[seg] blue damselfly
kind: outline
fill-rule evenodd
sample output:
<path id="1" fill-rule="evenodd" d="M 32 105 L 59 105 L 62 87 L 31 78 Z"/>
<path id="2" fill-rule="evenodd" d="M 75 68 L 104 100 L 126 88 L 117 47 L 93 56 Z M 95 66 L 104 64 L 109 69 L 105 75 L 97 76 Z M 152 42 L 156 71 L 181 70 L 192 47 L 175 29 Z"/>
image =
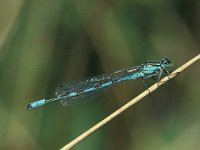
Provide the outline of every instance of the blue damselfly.
<path id="1" fill-rule="evenodd" d="M 27 108 L 28 110 L 36 108 L 45 104 L 50 103 L 48 102 L 60 101 L 62 105 L 67 106 L 68 106 L 81 102 L 90 97 L 99 93 L 101 93 L 118 84 L 124 81 L 133 80 L 140 78 L 144 80 L 145 79 L 152 77 L 157 79 L 157 82 L 159 82 L 162 74 L 165 73 L 169 74 L 169 73 L 168 69 L 172 67 L 173 65 L 169 59 L 168 58 L 164 58 L 160 61 L 156 62 L 146 62 L 138 66 L 134 67 L 125 68 L 116 72 L 109 74 L 100 75 L 85 79 L 71 82 L 71 83 L 61 85 L 56 89 L 55 93 L 56 97 L 55 98 L 47 99 L 42 99 L 28 104 Z"/>

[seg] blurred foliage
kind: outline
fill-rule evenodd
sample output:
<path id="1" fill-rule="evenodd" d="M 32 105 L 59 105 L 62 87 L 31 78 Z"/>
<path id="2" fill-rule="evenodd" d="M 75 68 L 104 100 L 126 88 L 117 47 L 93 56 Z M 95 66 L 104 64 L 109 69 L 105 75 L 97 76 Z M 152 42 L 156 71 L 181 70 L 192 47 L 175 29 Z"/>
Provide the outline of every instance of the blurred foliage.
<path id="1" fill-rule="evenodd" d="M 104 96 L 100 97 L 96 101 L 71 107 L 64 107 L 57 103 L 50 104 L 32 111 L 26 111 L 26 105 L 30 102 L 45 97 L 53 97 L 55 89 L 59 84 L 99 74 L 112 72 L 128 66 L 136 66 L 148 60 L 159 60 L 165 56 L 170 57 L 176 68 L 194 56 L 199 53 L 200 29 L 200 0 L 170 0 L 166 1 L 150 0 L 101 0 L 47 0 L 0 0 L 0 7 L 0 119 L 0 149 L 10 150 L 37 149 L 58 149 L 66 144 L 141 92 L 145 88 L 140 81 L 128 82 L 118 86 Z M 199 64 L 195 64 L 188 70 L 130 109 L 125 112 L 75 147 L 74 149 L 86 150 L 90 149 L 100 150 L 105 149 L 114 150 L 118 149 L 129 150 L 196 150 L 200 148 L 199 142 L 200 134 L 200 95 Z"/>

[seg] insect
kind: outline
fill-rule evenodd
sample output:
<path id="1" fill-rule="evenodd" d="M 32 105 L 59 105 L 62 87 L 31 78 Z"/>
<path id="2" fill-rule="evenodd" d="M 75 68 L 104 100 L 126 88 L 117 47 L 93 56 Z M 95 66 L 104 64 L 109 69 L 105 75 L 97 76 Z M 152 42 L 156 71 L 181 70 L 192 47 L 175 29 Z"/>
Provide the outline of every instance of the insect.
<path id="1" fill-rule="evenodd" d="M 116 85 L 125 81 L 131 80 L 135 80 L 140 78 L 143 80 L 151 77 L 158 80 L 156 81 L 159 83 L 162 74 L 165 73 L 169 74 L 169 70 L 173 65 L 171 61 L 167 58 L 163 58 L 162 60 L 157 62 L 155 61 L 150 62 L 146 62 L 138 66 L 134 67 L 125 68 L 116 72 L 109 74 L 100 75 L 85 79 L 71 82 L 67 84 L 63 84 L 58 87 L 55 92 L 56 97 L 55 98 L 38 100 L 27 105 L 27 109 L 30 110 L 51 102 L 60 101 L 62 105 L 67 106 L 68 106 L 82 102 L 86 99 L 90 97 L 99 93 L 102 93 L 112 87 Z"/>

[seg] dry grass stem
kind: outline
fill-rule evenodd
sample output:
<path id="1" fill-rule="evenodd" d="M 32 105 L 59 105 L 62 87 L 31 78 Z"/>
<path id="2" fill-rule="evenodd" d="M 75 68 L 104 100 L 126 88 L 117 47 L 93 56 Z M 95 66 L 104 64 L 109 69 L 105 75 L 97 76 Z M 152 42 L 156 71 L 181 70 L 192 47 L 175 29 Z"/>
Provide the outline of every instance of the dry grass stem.
<path id="1" fill-rule="evenodd" d="M 143 98 L 151 93 L 157 89 L 162 85 L 164 84 L 168 81 L 173 78 L 187 68 L 196 62 L 200 59 L 200 54 L 198 54 L 198 55 L 174 71 L 169 75 L 161 79 L 159 85 L 156 83 L 153 85 L 147 90 L 146 90 L 133 99 L 131 100 L 123 106 L 122 107 L 118 109 L 110 115 L 95 125 L 88 130 L 86 131 L 76 138 L 62 148 L 60 149 L 62 150 L 66 150 L 70 149 L 94 132 L 107 123 L 117 116 L 130 107 L 139 101 Z"/>

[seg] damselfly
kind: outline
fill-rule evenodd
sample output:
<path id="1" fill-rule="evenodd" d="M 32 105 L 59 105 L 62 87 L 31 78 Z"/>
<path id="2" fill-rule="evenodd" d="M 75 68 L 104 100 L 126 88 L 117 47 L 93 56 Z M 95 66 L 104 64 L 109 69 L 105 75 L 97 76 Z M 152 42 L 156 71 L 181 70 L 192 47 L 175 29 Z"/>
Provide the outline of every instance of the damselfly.
<path id="1" fill-rule="evenodd" d="M 60 85 L 56 90 L 55 93 L 56 97 L 55 98 L 47 99 L 42 99 L 28 104 L 27 108 L 28 110 L 33 109 L 48 103 L 51 102 L 60 101 L 62 105 L 67 106 L 68 106 L 81 102 L 90 97 L 99 93 L 101 93 L 118 84 L 124 81 L 130 80 L 134 80 L 140 78 L 144 80 L 150 77 L 158 79 L 157 80 L 157 82 L 159 82 L 162 74 L 165 73 L 169 74 L 169 73 L 168 69 L 172 67 L 173 65 L 169 59 L 165 58 L 160 61 L 156 62 L 146 62 L 140 65 L 135 67 L 131 67 L 120 70 L 110 74 L 106 74 L 92 77 L 90 78 L 72 82 L 67 84 Z"/>

